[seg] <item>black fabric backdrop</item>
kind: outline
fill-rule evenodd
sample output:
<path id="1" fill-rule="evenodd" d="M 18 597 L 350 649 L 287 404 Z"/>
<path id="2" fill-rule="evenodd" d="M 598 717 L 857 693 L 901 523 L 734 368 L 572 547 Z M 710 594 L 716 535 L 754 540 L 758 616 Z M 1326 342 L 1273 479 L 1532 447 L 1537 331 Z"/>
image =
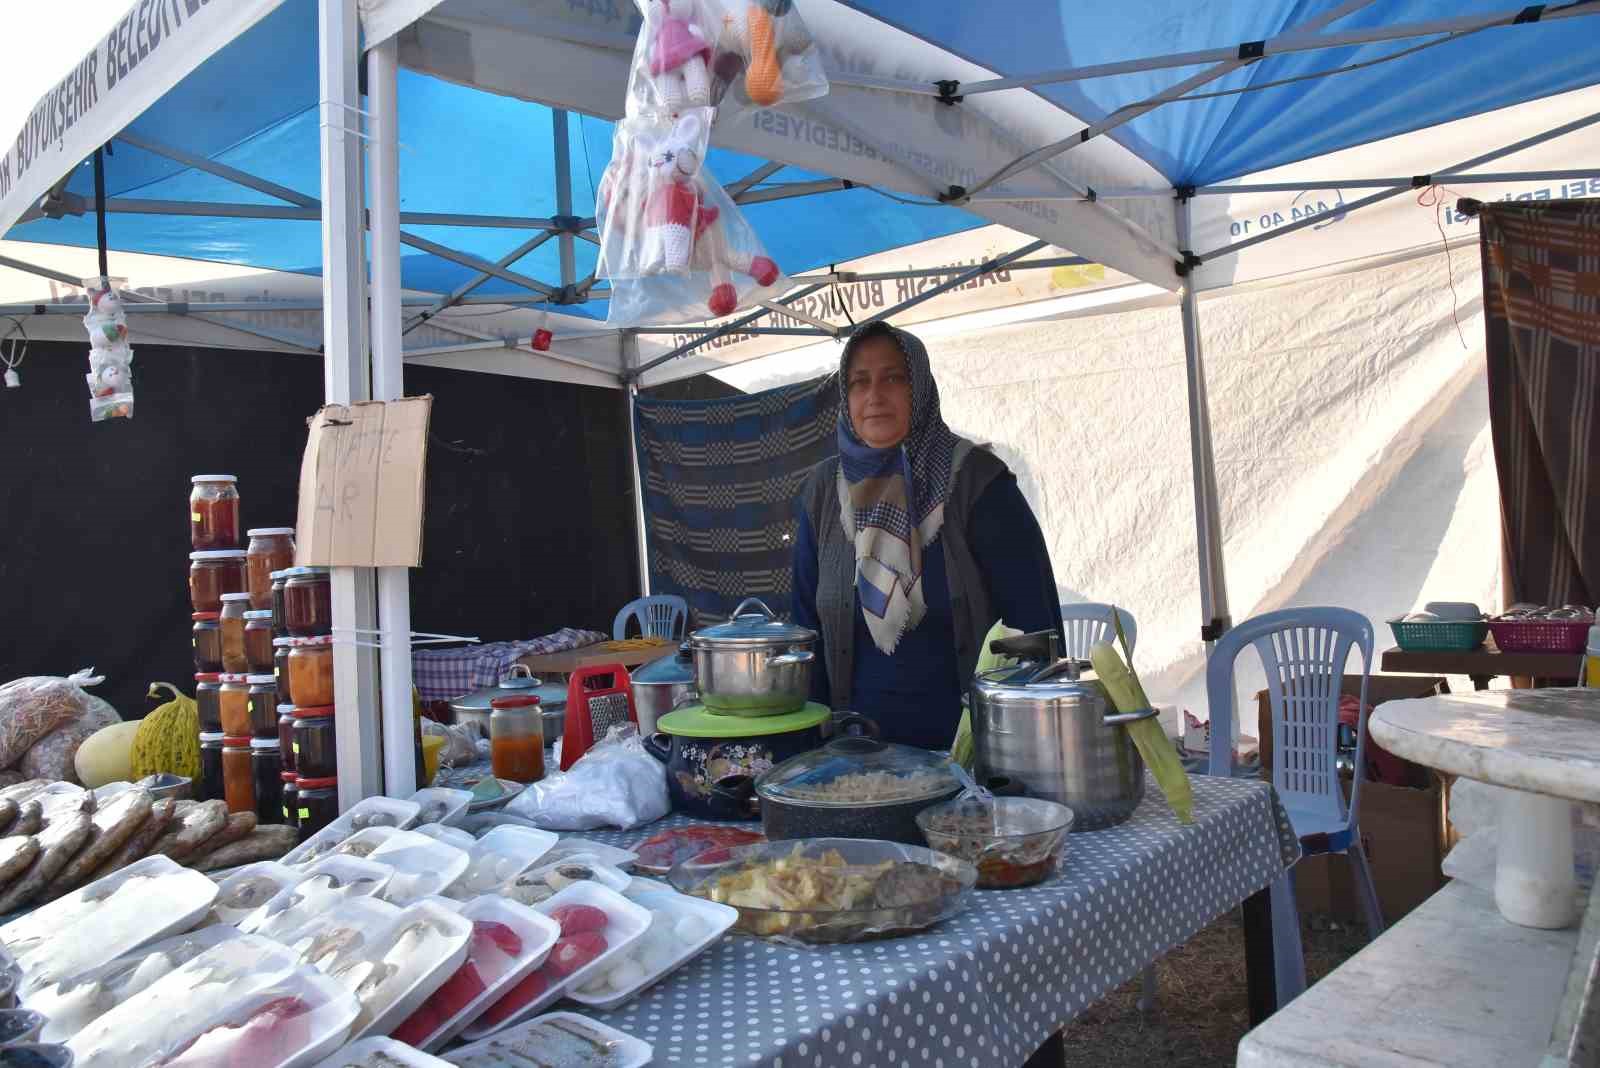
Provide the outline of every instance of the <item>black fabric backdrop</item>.
<path id="1" fill-rule="evenodd" d="M 147 712 L 146 686 L 157 679 L 193 685 L 189 641 L 187 498 L 192 473 L 225 472 L 239 476 L 244 526 L 293 525 L 306 418 L 322 403 L 322 366 L 315 357 L 136 344 L 136 418 L 91 424 L 86 405 L 86 345 L 34 343 L 21 370 L 23 388 L 0 393 L 0 681 L 31 674 L 65 674 L 93 664 L 108 680 L 97 691 L 129 719 Z M 406 392 L 435 396 L 428 466 L 423 567 L 412 571 L 413 627 L 417 630 L 478 635 L 487 640 L 533 637 L 569 625 L 609 631 L 613 615 L 638 589 L 625 402 L 620 391 L 423 367 L 407 367 Z"/>

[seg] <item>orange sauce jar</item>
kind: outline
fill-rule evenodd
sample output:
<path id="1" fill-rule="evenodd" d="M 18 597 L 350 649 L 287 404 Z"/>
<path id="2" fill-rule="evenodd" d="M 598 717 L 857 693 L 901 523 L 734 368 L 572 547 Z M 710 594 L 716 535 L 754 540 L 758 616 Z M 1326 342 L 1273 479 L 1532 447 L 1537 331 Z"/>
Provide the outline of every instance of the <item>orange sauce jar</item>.
<path id="1" fill-rule="evenodd" d="M 277 527 L 273 528 L 255 528 L 248 531 L 247 560 L 247 579 L 253 610 L 271 610 L 273 606 L 271 574 L 292 567 L 295 552 L 294 527 Z"/>
<path id="2" fill-rule="evenodd" d="M 287 665 L 291 703 L 298 707 L 314 707 L 334 705 L 334 672 L 332 636 L 294 639 L 290 647 Z"/>
<path id="3" fill-rule="evenodd" d="M 251 737 L 246 736 L 226 736 L 223 743 L 222 760 L 224 798 L 229 813 L 255 812 L 254 772 L 252 762 Z"/>
<path id="4" fill-rule="evenodd" d="M 496 698 L 491 701 L 490 746 L 491 769 L 496 777 L 522 783 L 532 783 L 541 780 L 545 774 L 542 718 L 539 697 L 530 695 Z"/>

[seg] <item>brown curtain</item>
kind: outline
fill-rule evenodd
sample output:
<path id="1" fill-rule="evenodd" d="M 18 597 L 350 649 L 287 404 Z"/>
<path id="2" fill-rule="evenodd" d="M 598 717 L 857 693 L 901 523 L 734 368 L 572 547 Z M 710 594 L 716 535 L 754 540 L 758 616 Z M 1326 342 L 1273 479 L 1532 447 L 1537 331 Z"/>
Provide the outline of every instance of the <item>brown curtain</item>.
<path id="1" fill-rule="evenodd" d="M 1556 202 L 1484 204 L 1480 215 L 1491 428 L 1501 493 L 1506 591 L 1511 600 L 1558 605 L 1600 602 L 1600 199 Z"/>

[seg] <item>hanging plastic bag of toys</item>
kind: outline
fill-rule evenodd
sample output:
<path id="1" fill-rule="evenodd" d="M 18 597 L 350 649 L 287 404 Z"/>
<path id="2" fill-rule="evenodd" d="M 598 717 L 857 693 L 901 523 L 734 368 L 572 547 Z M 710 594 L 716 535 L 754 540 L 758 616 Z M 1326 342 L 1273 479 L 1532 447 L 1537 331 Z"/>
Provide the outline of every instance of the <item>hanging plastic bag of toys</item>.
<path id="1" fill-rule="evenodd" d="M 129 345 L 125 313 L 112 285 L 105 279 L 85 280 L 90 310 L 83 320 L 90 339 L 89 370 L 86 379 L 89 388 L 91 420 L 97 422 L 115 418 L 132 418 L 134 399 L 132 373 L 133 351 Z"/>

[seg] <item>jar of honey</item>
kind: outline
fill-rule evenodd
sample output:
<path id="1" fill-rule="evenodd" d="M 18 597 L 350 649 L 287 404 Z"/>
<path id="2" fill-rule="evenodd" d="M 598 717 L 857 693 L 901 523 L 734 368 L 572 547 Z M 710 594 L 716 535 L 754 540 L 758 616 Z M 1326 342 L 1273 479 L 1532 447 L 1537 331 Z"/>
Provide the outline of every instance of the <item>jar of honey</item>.
<path id="1" fill-rule="evenodd" d="M 248 678 L 245 674 L 223 673 L 219 677 L 221 683 L 218 696 L 221 730 L 227 736 L 244 738 L 247 746 L 251 733 Z"/>
<path id="2" fill-rule="evenodd" d="M 255 812 L 254 776 L 252 760 L 251 739 L 247 736 L 226 736 L 223 741 L 222 760 L 224 797 L 229 813 Z"/>
<path id="3" fill-rule="evenodd" d="M 290 702 L 299 707 L 329 706 L 334 704 L 334 677 L 333 640 L 331 636 L 296 638 L 290 648 L 288 660 Z"/>
<path id="4" fill-rule="evenodd" d="M 240 543 L 240 500 L 234 475 L 209 474 L 192 476 L 189 506 L 192 548 L 196 550 L 220 550 L 237 548 Z"/>
<path id="5" fill-rule="evenodd" d="M 249 672 L 255 674 L 266 674 L 275 671 L 271 616 L 271 611 L 252 610 L 245 613 L 245 626 L 244 631 L 245 653 Z"/>
<path id="6" fill-rule="evenodd" d="M 496 698 L 491 701 L 490 746 L 491 769 L 495 777 L 522 783 L 534 783 L 544 778 L 544 745 L 540 701 L 537 696 L 524 695 Z"/>
<path id="7" fill-rule="evenodd" d="M 286 570 L 284 615 L 289 634 L 298 637 L 310 637 L 330 634 L 332 630 L 331 583 L 329 569 L 324 567 L 297 567 Z"/>
<path id="8" fill-rule="evenodd" d="M 249 667 L 244 645 L 245 613 L 248 609 L 249 593 L 226 593 L 221 596 L 222 607 L 219 618 L 222 652 L 223 672 L 246 673 Z"/>
<path id="9" fill-rule="evenodd" d="M 246 592 L 245 565 L 244 550 L 232 550 L 200 551 L 190 553 L 190 566 L 189 581 L 193 611 L 202 613 L 221 612 L 223 594 Z"/>
<path id="10" fill-rule="evenodd" d="M 219 612 L 197 612 L 192 614 L 192 645 L 196 672 L 213 673 L 223 671 L 219 617 Z"/>
<path id="11" fill-rule="evenodd" d="M 295 552 L 294 527 L 276 527 L 272 528 L 255 528 L 248 531 L 247 560 L 247 580 L 253 608 L 260 610 L 270 610 L 272 606 L 272 574 L 292 567 Z"/>

